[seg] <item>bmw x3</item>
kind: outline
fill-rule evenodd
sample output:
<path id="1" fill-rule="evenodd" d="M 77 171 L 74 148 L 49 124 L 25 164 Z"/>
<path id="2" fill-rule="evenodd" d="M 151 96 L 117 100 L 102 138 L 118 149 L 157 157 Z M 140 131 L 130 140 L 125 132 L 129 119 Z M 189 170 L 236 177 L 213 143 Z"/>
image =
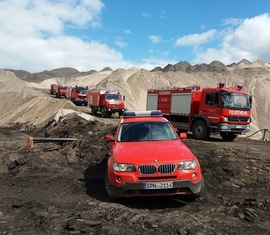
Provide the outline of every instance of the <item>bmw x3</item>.
<path id="1" fill-rule="evenodd" d="M 202 193 L 204 189 L 204 179 L 201 172 L 201 168 L 198 159 L 191 151 L 181 140 L 187 137 L 186 133 L 178 133 L 169 121 L 163 117 L 161 110 L 153 110 L 151 111 L 125 111 L 119 122 L 117 129 L 114 135 L 107 135 L 106 139 L 110 144 L 110 148 L 105 177 L 105 190 L 109 197 L 114 199 L 125 197 L 152 196 L 181 195 L 188 195 L 193 199 L 198 198 Z"/>

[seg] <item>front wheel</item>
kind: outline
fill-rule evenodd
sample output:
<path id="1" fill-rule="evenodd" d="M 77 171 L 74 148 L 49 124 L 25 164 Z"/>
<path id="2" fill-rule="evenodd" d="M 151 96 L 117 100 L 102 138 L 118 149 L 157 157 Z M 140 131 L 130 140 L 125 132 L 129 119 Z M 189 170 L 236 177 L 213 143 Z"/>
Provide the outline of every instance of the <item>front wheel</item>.
<path id="1" fill-rule="evenodd" d="M 198 198 L 201 197 L 204 192 L 205 186 L 205 184 L 203 176 L 202 175 L 201 183 L 201 187 L 200 191 L 194 194 L 188 195 L 187 194 L 187 199 L 190 201 L 194 201 Z"/>
<path id="2" fill-rule="evenodd" d="M 112 195 L 110 189 L 110 185 L 108 181 L 108 171 L 106 170 L 104 177 L 104 185 L 106 193 L 109 198 L 113 200 L 117 199 L 118 198 Z"/>
<path id="3" fill-rule="evenodd" d="M 220 136 L 224 139 L 222 140 L 228 141 L 232 141 L 238 136 L 236 134 L 228 132 L 220 132 Z"/>
<path id="4" fill-rule="evenodd" d="M 102 118 L 106 118 L 108 116 L 106 111 L 104 107 L 102 107 L 101 112 L 101 116 Z"/>
<path id="5" fill-rule="evenodd" d="M 203 140 L 208 138 L 210 134 L 210 133 L 205 122 L 201 120 L 199 120 L 195 122 L 192 127 L 192 133 L 195 139 Z"/>

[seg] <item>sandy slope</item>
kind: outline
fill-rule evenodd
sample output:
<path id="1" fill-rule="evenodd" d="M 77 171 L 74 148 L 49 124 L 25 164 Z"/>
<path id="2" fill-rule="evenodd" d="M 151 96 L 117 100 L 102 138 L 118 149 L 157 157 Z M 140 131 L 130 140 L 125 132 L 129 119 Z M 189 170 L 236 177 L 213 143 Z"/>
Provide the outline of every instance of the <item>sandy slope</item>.
<path id="1" fill-rule="evenodd" d="M 76 77 L 71 79 L 59 78 L 53 78 L 45 80 L 41 83 L 25 82 L 16 77 L 13 73 L 2 70 L 0 70 L 0 127 L 12 123 L 26 123 L 30 125 L 39 125 L 45 122 L 57 113 L 58 109 L 67 108 L 76 109 L 76 106 L 63 99 L 55 99 L 48 94 L 48 90 L 51 83 L 60 83 L 68 85 L 84 85 L 93 88 L 102 86 L 111 89 L 118 89 L 124 95 L 127 109 L 132 110 L 145 110 L 146 104 L 146 92 L 148 88 L 173 85 L 180 85 L 184 86 L 199 85 L 202 87 L 215 86 L 220 82 L 225 82 L 227 86 L 243 85 L 245 89 L 253 96 L 253 101 L 251 134 L 261 129 L 270 129 L 270 95 L 269 91 L 270 87 L 270 68 L 269 64 L 258 61 L 251 63 L 243 61 L 235 66 L 230 68 L 223 72 L 194 72 L 188 73 L 180 71 L 174 72 L 151 72 L 134 68 L 128 70 L 120 69 L 113 71 L 103 71 L 94 73 L 86 76 Z"/>

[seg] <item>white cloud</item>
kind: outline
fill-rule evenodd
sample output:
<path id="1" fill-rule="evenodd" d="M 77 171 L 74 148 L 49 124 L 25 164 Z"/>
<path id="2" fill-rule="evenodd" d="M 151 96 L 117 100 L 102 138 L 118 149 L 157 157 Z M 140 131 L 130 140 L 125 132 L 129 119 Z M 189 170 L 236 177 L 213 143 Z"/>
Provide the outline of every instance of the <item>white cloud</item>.
<path id="1" fill-rule="evenodd" d="M 125 32 L 123 33 L 128 34 L 132 34 L 132 33 L 130 29 L 127 29 L 123 31 Z"/>
<path id="2" fill-rule="evenodd" d="M 72 30 L 73 28 L 80 29 L 89 29 L 101 26 L 101 12 L 104 7 L 103 3 L 99 0 L 83 0 L 79 1 L 73 0 L 0 0 L 0 52 L 1 56 L 0 65 L 1 68 L 22 69 L 32 72 L 36 72 L 53 69 L 61 67 L 72 67 L 81 71 L 85 71 L 94 69 L 99 70 L 109 66 L 114 69 L 120 67 L 133 66 L 130 62 L 124 61 L 121 53 L 97 41 L 86 42 L 78 37 L 72 36 L 65 33 L 67 29 Z"/>
<path id="3" fill-rule="evenodd" d="M 216 34 L 217 31 L 213 29 L 206 32 L 204 32 L 200 34 L 192 34 L 181 37 L 176 40 L 175 45 L 176 46 L 199 46 L 206 43 L 210 40 L 213 39 Z"/>
<path id="4" fill-rule="evenodd" d="M 116 38 L 115 42 L 114 42 L 116 46 L 120 47 L 121 48 L 125 48 L 127 45 L 128 44 L 121 39 L 120 38 Z"/>
<path id="5" fill-rule="evenodd" d="M 152 18 L 153 16 L 151 14 L 144 12 L 143 11 L 142 16 L 145 18 Z"/>
<path id="6" fill-rule="evenodd" d="M 209 48 L 202 51 L 197 51 L 196 59 L 192 62 L 197 63 L 201 63 L 203 62 L 208 63 L 214 60 L 219 60 L 226 64 L 229 64 L 233 62 L 237 62 L 243 59 L 246 59 L 250 61 L 261 60 L 266 61 L 270 61 L 270 30 L 268 30 L 270 23 L 270 16 L 267 14 L 263 14 L 253 18 L 249 18 L 244 20 L 237 28 L 229 28 L 220 34 L 224 36 L 222 40 L 221 46 L 218 48 Z"/>
<path id="7" fill-rule="evenodd" d="M 222 22 L 223 26 L 224 25 L 239 26 L 243 21 L 243 19 L 231 18 L 225 18 L 227 19 L 223 19 Z"/>
<path id="8" fill-rule="evenodd" d="M 157 44 L 161 42 L 162 41 L 162 37 L 158 35 L 150 35 L 149 38 L 152 43 Z"/>

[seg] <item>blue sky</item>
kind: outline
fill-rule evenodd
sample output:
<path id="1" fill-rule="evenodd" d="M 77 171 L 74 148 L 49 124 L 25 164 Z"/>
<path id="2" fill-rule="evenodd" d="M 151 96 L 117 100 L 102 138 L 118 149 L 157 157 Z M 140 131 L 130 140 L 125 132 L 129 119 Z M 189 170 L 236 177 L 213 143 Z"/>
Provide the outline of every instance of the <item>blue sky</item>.
<path id="1" fill-rule="evenodd" d="M 186 61 L 192 64 L 210 63 L 215 60 L 220 61 L 226 65 L 246 59 L 252 62 L 259 60 L 270 63 L 270 0 L 192 0 L 90 0 L 0 0 L 0 68 L 21 69 L 31 72 L 38 72 L 63 67 L 73 67 L 80 71 L 101 70 L 106 67 L 127 69 L 134 67 L 150 70 L 158 66 L 163 67 L 169 64 L 175 64 L 181 61 Z"/>

